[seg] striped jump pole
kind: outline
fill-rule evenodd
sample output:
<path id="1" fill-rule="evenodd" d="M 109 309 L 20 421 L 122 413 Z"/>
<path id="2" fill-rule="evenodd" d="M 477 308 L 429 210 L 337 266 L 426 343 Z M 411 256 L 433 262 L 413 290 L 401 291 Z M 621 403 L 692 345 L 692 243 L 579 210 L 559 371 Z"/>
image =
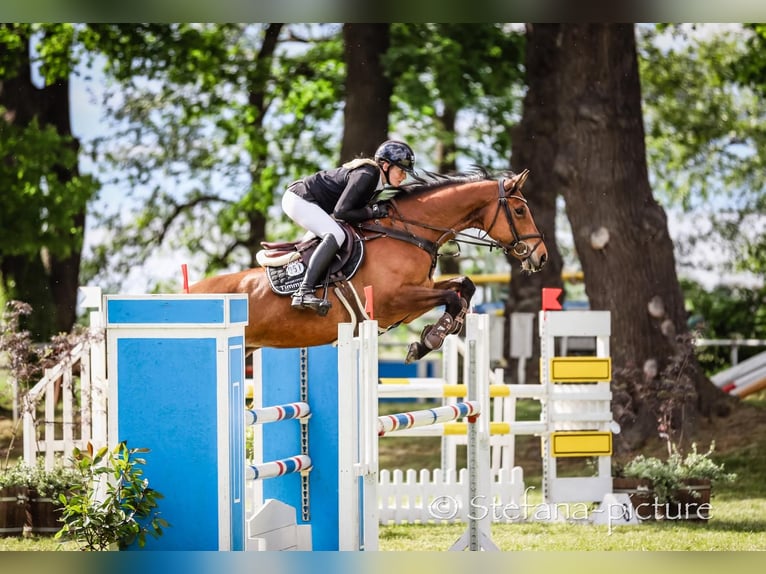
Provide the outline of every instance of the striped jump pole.
<path id="1" fill-rule="evenodd" d="M 289 474 L 301 472 L 309 470 L 312 465 L 311 458 L 306 455 L 297 455 L 288 458 L 247 466 L 245 478 L 248 480 L 259 480 L 278 477 Z"/>
<path id="2" fill-rule="evenodd" d="M 456 420 L 465 417 L 473 417 L 479 415 L 481 411 L 480 404 L 476 401 L 465 401 L 454 404 L 425 410 L 414 411 L 378 417 L 378 437 L 395 431 L 427 426 Z"/>
<path id="3" fill-rule="evenodd" d="M 296 402 L 287 404 L 254 409 L 246 409 L 245 414 L 245 425 L 263 424 L 294 419 L 303 419 L 309 416 L 311 412 L 309 404 L 305 402 Z"/>

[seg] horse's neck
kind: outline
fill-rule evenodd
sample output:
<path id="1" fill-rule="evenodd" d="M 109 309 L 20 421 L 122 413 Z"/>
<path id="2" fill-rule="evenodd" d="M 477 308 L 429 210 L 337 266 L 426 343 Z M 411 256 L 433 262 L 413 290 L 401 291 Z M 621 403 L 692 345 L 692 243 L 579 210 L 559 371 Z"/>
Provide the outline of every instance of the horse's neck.
<path id="1" fill-rule="evenodd" d="M 495 203 L 496 195 L 496 183 L 491 181 L 482 181 L 461 184 L 445 187 L 423 195 L 402 205 L 402 215 L 405 219 L 437 228 L 420 234 L 432 240 L 439 238 L 444 230 L 451 230 L 459 232 L 469 228 L 482 228 L 482 224 L 487 207 Z"/>

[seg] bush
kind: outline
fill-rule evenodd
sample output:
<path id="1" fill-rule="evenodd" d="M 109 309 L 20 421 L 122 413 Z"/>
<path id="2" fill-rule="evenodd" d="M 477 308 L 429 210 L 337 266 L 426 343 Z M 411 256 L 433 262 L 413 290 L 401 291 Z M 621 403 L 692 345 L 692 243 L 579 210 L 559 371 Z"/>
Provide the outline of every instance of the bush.
<path id="1" fill-rule="evenodd" d="M 84 550 L 106 550 L 115 545 L 121 549 L 137 542 L 140 548 L 145 545 L 147 533 L 157 539 L 169 525 L 157 512 L 158 500 L 163 497 L 161 493 L 151 488 L 140 467 L 147 463 L 135 454 L 148 452 L 148 449 L 130 448 L 123 441 L 111 451 L 104 447 L 95 452 L 90 442 L 85 452 L 74 448 L 72 459 L 81 481 L 73 488 L 69 497 L 59 496 L 64 507 L 62 517 L 65 524 L 55 537 L 71 536 Z"/>
<path id="2" fill-rule="evenodd" d="M 642 478 L 651 480 L 655 495 L 659 503 L 664 503 L 672 501 L 675 493 L 687 479 L 705 479 L 710 480 L 711 486 L 717 483 L 733 482 L 736 478 L 736 474 L 726 472 L 723 464 L 716 463 L 712 458 L 715 443 L 711 443 L 707 452 L 703 453 L 698 452 L 696 444 L 692 444 L 691 451 L 684 456 L 674 448 L 670 456 L 665 460 L 654 457 L 639 455 L 625 464 L 621 472 L 622 476 L 630 478 Z"/>

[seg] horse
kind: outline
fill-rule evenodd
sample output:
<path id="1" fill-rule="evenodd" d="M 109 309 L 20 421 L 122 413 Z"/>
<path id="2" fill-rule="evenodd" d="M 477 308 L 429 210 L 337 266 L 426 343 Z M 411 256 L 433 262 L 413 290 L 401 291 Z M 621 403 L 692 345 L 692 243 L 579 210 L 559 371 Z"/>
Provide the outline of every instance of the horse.
<path id="1" fill-rule="evenodd" d="M 243 293 L 248 295 L 249 321 L 245 331 L 245 347 L 248 355 L 260 347 L 293 348 L 328 344 L 337 341 L 337 323 L 375 318 L 381 332 L 412 321 L 434 308 L 444 306 L 444 313 L 437 322 L 424 328 L 419 340 L 410 344 L 405 361 L 410 363 L 439 348 L 447 335 L 459 332 L 476 287 L 466 276 L 434 280 L 439 248 L 448 241 L 463 241 L 500 249 L 518 260 L 523 270 L 530 273 L 540 270 L 546 262 L 547 251 L 522 192 L 530 170 L 492 174 L 483 167 L 450 175 L 428 174 L 401 186 L 391 200 L 388 217 L 361 222 L 354 225 L 355 242 L 364 249 L 364 255 L 352 277 L 324 283 L 325 297 L 333 304 L 325 317 L 310 310 L 292 309 L 290 295 L 276 294 L 263 266 L 205 278 L 190 286 L 189 293 Z M 469 229 L 478 230 L 478 235 L 464 234 Z M 363 305 L 360 292 L 366 297 Z"/>

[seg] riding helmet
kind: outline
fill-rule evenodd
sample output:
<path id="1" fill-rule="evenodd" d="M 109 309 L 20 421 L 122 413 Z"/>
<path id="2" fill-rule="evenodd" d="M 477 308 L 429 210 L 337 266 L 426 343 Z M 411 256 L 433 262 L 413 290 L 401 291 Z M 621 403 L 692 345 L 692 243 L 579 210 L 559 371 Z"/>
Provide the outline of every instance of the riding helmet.
<path id="1" fill-rule="evenodd" d="M 386 161 L 401 168 L 408 173 L 412 173 L 415 161 L 415 156 L 413 150 L 406 143 L 396 140 L 387 140 L 379 146 L 374 155 L 374 159 L 378 164 L 382 161 Z"/>

